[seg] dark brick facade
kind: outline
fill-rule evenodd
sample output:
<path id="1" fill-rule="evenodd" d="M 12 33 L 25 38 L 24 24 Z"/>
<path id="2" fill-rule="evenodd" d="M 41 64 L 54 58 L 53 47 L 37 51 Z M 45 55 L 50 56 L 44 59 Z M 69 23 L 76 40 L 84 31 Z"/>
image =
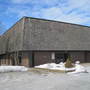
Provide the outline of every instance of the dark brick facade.
<path id="1" fill-rule="evenodd" d="M 52 59 L 52 53 L 54 53 L 56 55 L 58 52 L 59 54 L 57 55 L 62 55 L 60 56 L 59 56 L 60 58 L 58 58 L 60 63 L 62 61 L 60 60 L 61 58 L 62 57 L 63 57 L 63 62 L 64 60 L 65 62 L 64 58 L 65 59 L 64 55 L 67 53 L 69 53 L 72 58 L 73 62 L 78 61 L 78 59 L 81 63 L 86 62 L 90 62 L 90 52 L 84 51 L 67 51 L 69 52 L 61 51 L 56 52 L 58 51 L 31 51 L 33 52 L 29 51 L 24 51 L 23 53 L 22 51 L 21 60 L 20 62 L 19 58 L 20 59 L 19 57 L 15 59 L 14 57 L 11 57 L 15 55 L 15 53 L 10 55 L 7 57 L 7 55 L 1 55 L 0 58 L 0 64 L 3 65 L 21 65 L 29 67 L 31 67 L 42 64 L 49 63 L 54 63 L 52 62 L 56 63 L 57 59 L 56 56 L 55 57 L 55 59 Z"/>
<path id="2" fill-rule="evenodd" d="M 35 65 L 38 65 L 48 63 L 52 62 L 51 57 L 51 52 L 35 52 L 34 57 L 34 58 Z"/>

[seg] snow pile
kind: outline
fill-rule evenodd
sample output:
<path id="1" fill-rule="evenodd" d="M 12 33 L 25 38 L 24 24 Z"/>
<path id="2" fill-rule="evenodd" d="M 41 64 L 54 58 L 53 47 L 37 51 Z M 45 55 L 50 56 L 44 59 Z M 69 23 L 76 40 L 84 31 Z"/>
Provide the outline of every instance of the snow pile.
<path id="1" fill-rule="evenodd" d="M 65 68 L 65 63 L 61 62 L 60 64 L 50 63 L 37 66 L 34 67 L 37 68 L 42 68 L 55 70 L 59 70 L 68 71 L 72 71 L 76 69 L 74 68 Z"/>
<path id="2" fill-rule="evenodd" d="M 37 66 L 34 67 L 37 68 L 42 68 L 55 70 L 59 70 L 68 71 L 73 71 L 68 73 L 70 74 L 72 74 L 76 73 L 74 74 L 79 73 L 86 73 L 88 71 L 84 68 L 86 67 L 82 67 L 84 66 L 80 65 L 80 61 L 76 61 L 75 63 L 75 67 L 71 68 L 65 68 L 65 63 L 61 62 L 60 64 L 50 63 Z"/>
<path id="3" fill-rule="evenodd" d="M 21 71 L 22 72 L 23 71 L 27 71 L 29 69 L 23 66 L 0 66 L 0 72 L 14 72 Z"/>
<path id="4" fill-rule="evenodd" d="M 70 72 L 67 74 L 74 74 L 83 73 L 87 73 L 87 71 L 85 67 L 79 64 L 81 63 L 78 61 L 76 61 L 75 66 L 75 71 L 74 72 Z"/>
<path id="5" fill-rule="evenodd" d="M 53 64 L 54 67 L 54 63 L 51 64 L 47 63 L 49 64 L 38 65 L 40 66 L 35 66 L 35 68 L 47 68 L 45 69 L 50 68 L 51 68 Z"/>

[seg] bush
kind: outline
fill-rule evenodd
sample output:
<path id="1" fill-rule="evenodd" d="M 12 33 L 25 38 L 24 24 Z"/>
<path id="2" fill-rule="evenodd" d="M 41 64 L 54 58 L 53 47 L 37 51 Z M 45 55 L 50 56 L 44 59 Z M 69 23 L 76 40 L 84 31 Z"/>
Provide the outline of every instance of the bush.
<path id="1" fill-rule="evenodd" d="M 68 68 L 72 68 L 73 67 L 72 63 L 72 59 L 71 56 L 68 56 L 67 61 L 66 59 L 65 67 Z"/>

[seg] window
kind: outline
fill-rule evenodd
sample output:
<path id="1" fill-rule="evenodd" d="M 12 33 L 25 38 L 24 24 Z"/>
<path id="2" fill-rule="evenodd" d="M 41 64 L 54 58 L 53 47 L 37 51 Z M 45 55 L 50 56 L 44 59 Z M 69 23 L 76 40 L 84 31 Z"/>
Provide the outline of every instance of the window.
<path id="1" fill-rule="evenodd" d="M 55 52 L 51 53 L 51 59 L 54 60 L 55 58 L 55 53 L 53 53 Z"/>

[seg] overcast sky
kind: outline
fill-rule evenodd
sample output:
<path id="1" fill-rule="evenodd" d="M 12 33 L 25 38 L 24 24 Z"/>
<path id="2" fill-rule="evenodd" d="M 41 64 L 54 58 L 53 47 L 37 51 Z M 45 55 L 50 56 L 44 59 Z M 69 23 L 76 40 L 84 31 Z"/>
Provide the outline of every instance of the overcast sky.
<path id="1" fill-rule="evenodd" d="M 0 31 L 0 35 L 1 34 L 7 30 L 9 28 L 17 21 L 24 16 L 27 16 L 39 18 L 43 18 L 48 19 L 61 21 L 66 22 L 78 24 L 89 26 L 90 26 L 90 0 L 0 0 L 0 24 L 1 24 L 0 26 L 3 26 L 3 29 L 4 30 Z"/>

